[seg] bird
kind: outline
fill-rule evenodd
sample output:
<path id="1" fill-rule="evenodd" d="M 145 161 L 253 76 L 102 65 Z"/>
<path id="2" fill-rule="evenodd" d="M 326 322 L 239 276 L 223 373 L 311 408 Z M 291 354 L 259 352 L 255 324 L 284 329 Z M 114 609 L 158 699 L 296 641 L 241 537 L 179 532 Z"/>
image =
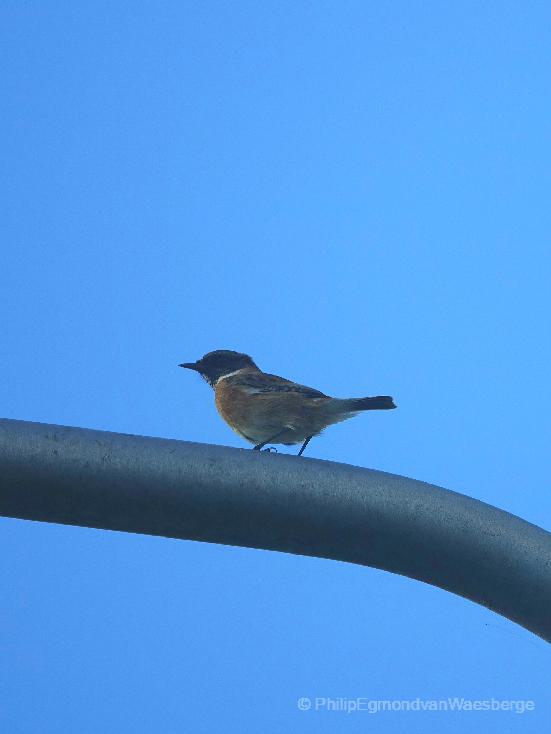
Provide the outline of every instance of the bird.
<path id="1" fill-rule="evenodd" d="M 223 420 L 239 435 L 253 445 L 253 450 L 260 450 L 268 444 L 275 443 L 288 446 L 302 444 L 297 456 L 302 455 L 310 440 L 321 433 L 327 426 L 346 420 L 365 410 L 384 410 L 396 408 L 393 397 L 385 396 L 341 399 L 329 396 L 320 391 L 262 371 L 248 354 L 230 350 L 216 350 L 208 353 L 195 362 L 182 363 L 177 366 L 197 372 L 214 389 L 216 407 Z"/>

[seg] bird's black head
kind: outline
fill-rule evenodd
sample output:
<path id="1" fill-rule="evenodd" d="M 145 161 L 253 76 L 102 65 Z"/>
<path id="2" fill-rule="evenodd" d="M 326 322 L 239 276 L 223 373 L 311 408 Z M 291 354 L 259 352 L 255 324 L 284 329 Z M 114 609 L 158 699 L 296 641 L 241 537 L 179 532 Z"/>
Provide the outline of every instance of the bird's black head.
<path id="1" fill-rule="evenodd" d="M 257 367 L 252 358 L 245 354 L 229 350 L 218 350 L 208 353 L 194 363 L 183 363 L 178 366 L 191 369 L 197 372 L 213 387 L 220 378 L 244 368 Z"/>

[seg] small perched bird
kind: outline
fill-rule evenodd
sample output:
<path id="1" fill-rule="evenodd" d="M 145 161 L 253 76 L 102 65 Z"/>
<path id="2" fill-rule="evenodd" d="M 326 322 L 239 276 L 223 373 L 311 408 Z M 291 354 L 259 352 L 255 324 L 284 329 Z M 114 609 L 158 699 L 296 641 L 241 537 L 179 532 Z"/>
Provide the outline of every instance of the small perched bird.
<path id="1" fill-rule="evenodd" d="M 183 363 L 178 366 L 196 371 L 214 388 L 216 408 L 221 416 L 235 432 L 254 445 L 254 450 L 259 450 L 269 443 L 278 443 L 286 445 L 302 444 L 298 456 L 302 455 L 311 438 L 319 434 L 329 425 L 346 420 L 364 410 L 391 409 L 396 408 L 392 397 L 384 396 L 342 399 L 330 397 L 319 391 L 293 382 L 278 376 L 262 372 L 249 355 L 229 350 L 217 350 L 208 353 L 194 363 Z"/>

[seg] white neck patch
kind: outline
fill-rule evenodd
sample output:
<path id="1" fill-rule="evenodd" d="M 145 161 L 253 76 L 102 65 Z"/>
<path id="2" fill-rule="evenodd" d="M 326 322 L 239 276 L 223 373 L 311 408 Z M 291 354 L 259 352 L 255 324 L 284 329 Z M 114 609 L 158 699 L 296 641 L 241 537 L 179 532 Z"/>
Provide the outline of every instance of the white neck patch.
<path id="1" fill-rule="evenodd" d="M 216 380 L 215 385 L 219 383 L 220 381 L 230 377 L 239 373 L 245 369 L 248 369 L 246 368 L 241 368 L 238 370 L 236 370 L 229 373 L 223 375 Z"/>

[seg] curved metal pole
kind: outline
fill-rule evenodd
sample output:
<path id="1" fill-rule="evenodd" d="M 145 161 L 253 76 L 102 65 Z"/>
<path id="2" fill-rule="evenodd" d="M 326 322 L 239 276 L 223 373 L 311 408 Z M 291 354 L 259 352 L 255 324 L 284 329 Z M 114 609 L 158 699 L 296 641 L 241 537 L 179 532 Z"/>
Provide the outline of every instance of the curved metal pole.
<path id="1" fill-rule="evenodd" d="M 551 641 L 551 534 L 515 516 L 466 496 L 412 479 L 337 463 L 217 446 L 10 420 L 0 420 L 0 512 L 3 516 L 274 550 L 364 564 L 414 578 L 455 593 L 485 606 Z"/>

